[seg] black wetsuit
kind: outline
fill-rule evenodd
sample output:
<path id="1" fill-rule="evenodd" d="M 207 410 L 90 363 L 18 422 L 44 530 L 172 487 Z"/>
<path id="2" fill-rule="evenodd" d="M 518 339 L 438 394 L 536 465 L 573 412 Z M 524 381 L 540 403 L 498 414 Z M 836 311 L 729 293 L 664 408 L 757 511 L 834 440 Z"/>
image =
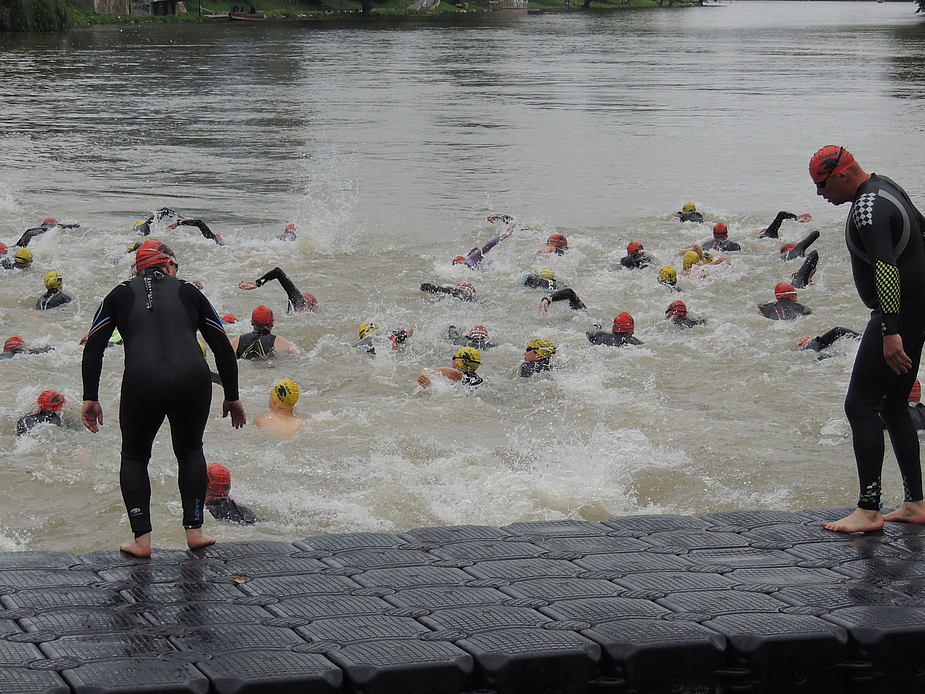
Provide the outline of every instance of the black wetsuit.
<path id="1" fill-rule="evenodd" d="M 813 312 L 809 308 L 787 297 L 784 297 L 775 301 L 764 302 L 758 305 L 759 312 L 765 317 L 774 320 L 793 320 L 804 315 L 809 315 Z"/>
<path id="2" fill-rule="evenodd" d="M 675 218 L 682 222 L 690 222 L 703 223 L 704 219 L 701 213 L 694 211 L 688 212 L 680 211 L 675 214 Z"/>
<path id="3" fill-rule="evenodd" d="M 35 414 L 26 415 L 20 418 L 17 423 L 17 435 L 24 435 L 37 425 L 45 423 L 61 427 L 62 423 L 59 412 L 55 411 L 45 410 Z"/>
<path id="4" fill-rule="evenodd" d="M 466 386 L 473 388 L 483 383 L 483 379 L 474 371 L 462 370 L 463 375 L 460 382 Z"/>
<path id="5" fill-rule="evenodd" d="M 260 521 L 260 518 L 247 507 L 237 503 L 233 500 L 229 498 L 225 498 L 206 504 L 206 507 L 216 520 L 231 522 L 241 524 L 254 524 Z"/>
<path id="6" fill-rule="evenodd" d="M 567 288 L 567 287 L 554 292 L 548 297 L 547 297 L 550 303 L 567 300 L 569 304 L 569 309 L 576 310 L 586 309 L 585 305 L 571 288 Z"/>
<path id="7" fill-rule="evenodd" d="M 177 226 L 193 226 L 198 228 L 204 238 L 215 241 L 218 245 L 223 246 L 224 242 L 221 238 L 212 232 L 210 228 L 206 225 L 204 221 L 197 219 L 181 219 L 177 221 Z"/>
<path id="8" fill-rule="evenodd" d="M 211 348 L 222 380 L 225 400 L 238 401 L 237 361 L 220 319 L 207 299 L 191 284 L 166 275 L 156 268 L 148 268 L 143 275 L 119 284 L 104 299 L 94 319 L 83 354 L 82 370 L 85 401 L 99 401 L 98 391 L 104 351 L 114 328 L 118 328 L 125 345 L 125 362 L 121 393 L 119 417 L 122 436 L 120 482 L 133 533 L 138 537 L 151 531 L 150 508 L 151 491 L 147 468 L 154 439 L 166 415 L 170 423 L 171 437 L 179 468 L 179 485 L 183 508 L 183 525 L 187 528 L 201 528 L 208 479 L 201 438 L 209 415 L 212 388 L 209 368 L 196 338 L 197 329 Z"/>
<path id="9" fill-rule="evenodd" d="M 448 339 L 457 345 L 472 347 L 481 351 L 498 346 L 500 343 L 480 338 L 471 338 L 465 335 L 461 335 L 456 327 L 451 325 L 448 330 Z"/>
<path id="10" fill-rule="evenodd" d="M 533 361 L 525 361 L 520 364 L 520 376 L 525 378 L 530 377 L 535 374 L 552 371 L 552 368 L 548 359 L 541 359 Z"/>
<path id="11" fill-rule="evenodd" d="M 21 354 L 36 354 L 45 353 L 50 351 L 54 351 L 54 348 L 50 346 L 45 346 L 47 347 L 33 349 L 17 348 L 5 351 L 0 354 L 0 359 L 8 359 Z"/>
<path id="12" fill-rule="evenodd" d="M 791 275 L 791 284 L 797 289 L 801 289 L 807 287 L 811 283 L 816 271 L 819 260 L 818 252 L 814 250 L 808 253 L 804 262 L 799 270 Z"/>
<path id="13" fill-rule="evenodd" d="M 641 345 L 645 344 L 637 338 L 631 333 L 621 332 L 615 332 L 599 329 L 588 330 L 586 334 L 589 340 L 592 344 L 622 347 L 630 345 Z"/>
<path id="14" fill-rule="evenodd" d="M 923 500 L 918 438 L 909 413 L 908 396 L 918 371 L 925 334 L 925 219 L 903 190 L 889 179 L 874 174 L 858 188 L 846 224 L 846 242 L 851 258 L 854 279 L 860 298 L 871 311 L 871 318 L 862 336 L 846 397 L 845 410 L 852 432 L 860 486 L 859 509 L 879 510 L 884 441 L 879 418 L 886 424 L 903 481 L 905 502 Z M 891 370 L 883 355 L 883 335 L 901 335 L 904 350 L 913 362 L 909 372 L 898 375 Z"/>
<path id="15" fill-rule="evenodd" d="M 671 316 L 670 320 L 672 324 L 682 329 L 688 329 L 696 326 L 705 324 L 705 320 L 703 319 L 687 317 Z"/>
<path id="16" fill-rule="evenodd" d="M 522 278 L 522 284 L 532 288 L 538 288 L 550 291 L 555 291 L 561 289 L 566 288 L 566 284 L 558 280 L 546 278 L 541 275 L 533 273 L 526 273 Z"/>
<path id="17" fill-rule="evenodd" d="M 715 237 L 704 241 L 700 244 L 703 251 L 734 252 L 742 251 L 740 244 L 730 241 L 727 239 L 720 239 Z"/>
<path id="18" fill-rule="evenodd" d="M 35 308 L 37 310 L 43 310 L 56 308 L 72 301 L 71 297 L 57 289 L 50 289 L 38 299 Z"/>
<path id="19" fill-rule="evenodd" d="M 31 266 L 31 263 L 26 264 L 22 265 L 16 264 L 14 259 L 11 257 L 4 257 L 0 259 L 0 269 L 8 270 L 16 268 L 21 269 L 26 269 Z"/>
<path id="20" fill-rule="evenodd" d="M 304 311 L 309 308 L 308 301 L 305 296 L 301 293 L 288 276 L 281 268 L 275 267 L 264 275 L 256 280 L 256 285 L 260 287 L 272 280 L 277 280 L 283 288 L 287 295 L 288 302 L 287 307 L 287 313 Z"/>
<path id="21" fill-rule="evenodd" d="M 913 422 L 913 425 L 916 430 L 925 430 L 925 405 L 919 402 L 919 403 L 909 403 L 910 416 Z"/>
<path id="22" fill-rule="evenodd" d="M 860 338 L 861 334 L 851 329 L 840 327 L 834 327 L 822 335 L 813 338 L 800 346 L 800 350 L 809 350 L 818 352 L 829 347 L 837 340 L 843 337 Z"/>
<path id="23" fill-rule="evenodd" d="M 234 351 L 238 359 L 265 359 L 275 354 L 275 341 L 277 336 L 273 334 L 267 329 L 256 328 L 252 332 L 242 335 L 238 339 L 237 349 Z"/>
<path id="24" fill-rule="evenodd" d="M 647 267 L 653 264 L 654 258 L 648 253 L 644 251 L 638 251 L 627 255 L 620 259 L 620 262 L 622 267 L 629 269 L 638 269 Z"/>
<path id="25" fill-rule="evenodd" d="M 27 229 L 15 246 L 23 248 L 27 247 L 31 240 L 36 237 L 45 233 L 56 226 L 63 229 L 76 228 L 80 227 L 80 224 L 43 224 L 38 227 Z"/>
<path id="26" fill-rule="evenodd" d="M 770 225 L 763 231 L 759 234 L 759 238 L 779 238 L 779 229 L 784 220 L 794 220 L 798 218 L 795 214 L 784 211 L 780 211 Z"/>
<path id="27" fill-rule="evenodd" d="M 806 249 L 819 238 L 820 234 L 819 230 L 814 230 L 791 249 L 785 252 L 781 253 L 782 260 L 790 260 L 804 256 Z"/>
<path id="28" fill-rule="evenodd" d="M 420 287 L 422 291 L 433 294 L 448 294 L 462 301 L 473 302 L 477 300 L 476 295 L 473 291 L 454 286 L 446 286 L 436 285 L 429 283 L 422 283 Z"/>

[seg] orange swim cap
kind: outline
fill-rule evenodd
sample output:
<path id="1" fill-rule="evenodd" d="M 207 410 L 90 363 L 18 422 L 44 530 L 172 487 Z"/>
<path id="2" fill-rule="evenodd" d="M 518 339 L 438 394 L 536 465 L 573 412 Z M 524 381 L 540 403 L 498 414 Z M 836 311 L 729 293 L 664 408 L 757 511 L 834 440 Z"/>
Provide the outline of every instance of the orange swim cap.
<path id="1" fill-rule="evenodd" d="M 728 234 L 728 230 L 726 224 L 719 222 L 714 225 L 713 229 L 713 233 L 714 237 L 726 237 Z"/>
<path id="2" fill-rule="evenodd" d="M 258 305 L 253 311 L 251 321 L 253 325 L 268 326 L 272 326 L 274 319 L 274 315 L 271 309 L 264 305 Z"/>
<path id="3" fill-rule="evenodd" d="M 779 282 L 775 287 L 775 296 L 777 299 L 788 298 L 792 300 L 796 300 L 796 295 L 795 288 L 790 284 L 786 282 Z"/>
<path id="4" fill-rule="evenodd" d="M 39 395 L 36 402 L 42 411 L 51 411 L 56 412 L 63 408 L 66 401 L 65 396 L 53 390 L 46 390 Z"/>
<path id="5" fill-rule="evenodd" d="M 231 485 L 231 480 L 230 473 L 224 465 L 217 463 L 212 463 L 207 466 L 208 479 L 208 483 L 206 495 L 206 504 L 216 500 L 224 499 L 229 497 Z"/>
<path id="6" fill-rule="evenodd" d="M 630 314 L 626 312 L 622 312 L 615 317 L 613 324 L 612 331 L 616 333 L 634 333 L 634 320 Z"/>
<path id="7" fill-rule="evenodd" d="M 627 246 L 627 254 L 633 254 L 643 250 L 644 249 L 642 244 L 635 241 L 631 241 Z"/>
<path id="8" fill-rule="evenodd" d="M 827 145 L 816 152 L 811 158 L 809 164 L 809 173 L 814 183 L 820 183 L 830 176 L 844 171 L 855 164 L 855 159 L 845 148 L 834 145 Z"/>
<path id="9" fill-rule="evenodd" d="M 148 267 L 164 264 L 169 261 L 176 261 L 176 257 L 173 251 L 165 244 L 155 239 L 150 239 L 141 244 L 136 251 L 135 258 L 135 266 L 136 272 L 141 271 Z"/>

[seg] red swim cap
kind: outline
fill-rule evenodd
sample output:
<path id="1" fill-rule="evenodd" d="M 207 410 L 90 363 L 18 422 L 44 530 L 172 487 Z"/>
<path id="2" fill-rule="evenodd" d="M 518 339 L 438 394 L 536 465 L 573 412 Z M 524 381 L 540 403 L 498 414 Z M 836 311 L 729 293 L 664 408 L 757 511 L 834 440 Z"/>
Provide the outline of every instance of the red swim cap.
<path id="1" fill-rule="evenodd" d="M 678 317 L 683 318 L 687 316 L 687 308 L 685 303 L 681 300 L 676 300 L 671 303 L 666 311 L 666 317 Z"/>
<path id="2" fill-rule="evenodd" d="M 456 288 L 470 293 L 475 293 L 476 291 L 474 286 L 468 283 L 463 283 L 458 285 L 457 283 Z"/>
<path id="3" fill-rule="evenodd" d="M 820 183 L 829 176 L 840 173 L 855 164 L 855 159 L 845 148 L 834 145 L 827 145 L 816 152 L 811 158 L 809 164 L 809 173 L 814 183 Z"/>
<path id="4" fill-rule="evenodd" d="M 486 328 L 480 325 L 476 325 L 467 333 L 466 337 L 472 339 L 482 339 L 486 340 L 489 338 L 489 334 Z"/>
<path id="5" fill-rule="evenodd" d="M 921 399 L 921 384 L 917 378 L 914 382 L 909 395 L 909 402 L 919 402 Z"/>
<path id="6" fill-rule="evenodd" d="M 36 402 L 42 411 L 58 411 L 63 408 L 66 401 L 65 396 L 53 390 L 46 390 L 39 395 Z"/>
<path id="7" fill-rule="evenodd" d="M 775 296 L 777 299 L 784 298 L 795 300 L 796 298 L 795 288 L 790 284 L 786 282 L 779 282 L 775 287 Z"/>
<path id="8" fill-rule="evenodd" d="M 633 254 L 643 250 L 643 246 L 640 242 L 632 241 L 627 246 L 627 254 Z"/>
<path id="9" fill-rule="evenodd" d="M 285 228 L 285 233 L 290 234 L 295 233 L 296 231 L 296 225 L 293 223 L 289 223 Z"/>
<path id="10" fill-rule="evenodd" d="M 460 256 L 456 256 L 453 260 L 453 265 L 460 264 L 464 263 L 466 258 L 464 256 L 458 255 Z"/>
<path id="11" fill-rule="evenodd" d="M 796 248 L 796 244 L 792 243 L 785 243 L 787 244 L 783 244 L 780 248 L 780 253 L 782 254 L 786 253 L 795 248 Z"/>
<path id="12" fill-rule="evenodd" d="M 228 313 L 221 317 L 221 321 L 224 323 L 233 323 L 237 322 L 237 321 L 236 317 L 232 314 Z"/>
<path id="13" fill-rule="evenodd" d="M 0 255 L 5 255 L 8 253 L 8 249 L 7 245 L 1 242 L 0 243 Z"/>
<path id="14" fill-rule="evenodd" d="M 558 248 L 563 247 L 567 247 L 568 243 L 567 239 L 564 235 L 560 234 L 552 234 L 547 240 L 547 244 L 553 245 L 553 246 Z"/>
<path id="15" fill-rule="evenodd" d="M 301 295 L 304 297 L 306 302 L 304 306 L 298 309 L 299 312 L 304 311 L 309 311 L 313 310 L 317 304 L 317 299 L 313 295 L 308 292 L 301 292 Z"/>
<path id="16" fill-rule="evenodd" d="M 43 221 L 43 224 L 57 224 L 57 222 L 55 218 L 51 217 L 47 218 Z"/>
<path id="17" fill-rule="evenodd" d="M 217 463 L 212 463 L 207 466 L 208 482 L 206 495 L 208 504 L 212 501 L 226 498 L 230 495 L 231 481 L 230 473 L 224 465 Z"/>
<path id="18" fill-rule="evenodd" d="M 12 336 L 6 340 L 3 347 L 3 352 L 10 351 L 16 349 L 24 349 L 24 341 L 21 337 L 17 336 Z"/>
<path id="19" fill-rule="evenodd" d="M 812 340 L 813 338 L 809 336 L 803 336 L 805 337 L 801 337 L 798 343 L 798 346 L 802 347 Z"/>
<path id="20" fill-rule="evenodd" d="M 616 333 L 634 333 L 634 321 L 631 315 L 625 311 L 615 316 L 613 324 L 612 331 Z"/>
<path id="21" fill-rule="evenodd" d="M 253 310 L 251 320 L 252 324 L 256 326 L 272 326 L 274 321 L 274 315 L 271 309 L 264 305 L 259 305 Z"/>
<path id="22" fill-rule="evenodd" d="M 176 261 L 176 257 L 173 251 L 165 244 L 155 239 L 150 239 L 141 244 L 136 251 L 135 260 L 135 269 L 137 273 L 148 267 L 165 264 L 169 261 Z"/>
<path id="23" fill-rule="evenodd" d="M 728 230 L 726 224 L 719 222 L 714 225 L 713 229 L 713 233 L 714 237 L 726 237 L 728 234 Z"/>

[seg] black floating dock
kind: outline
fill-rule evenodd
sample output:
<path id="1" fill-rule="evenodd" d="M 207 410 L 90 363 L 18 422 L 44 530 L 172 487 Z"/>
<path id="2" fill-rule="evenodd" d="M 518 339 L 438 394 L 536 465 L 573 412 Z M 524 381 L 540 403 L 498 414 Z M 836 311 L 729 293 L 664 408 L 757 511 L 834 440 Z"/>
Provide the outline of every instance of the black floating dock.
<path id="1" fill-rule="evenodd" d="M 823 531 L 819 521 L 839 518 L 851 509 L 810 509 L 800 513 L 775 511 L 723 512 L 700 518 L 668 515 L 621 517 L 602 522 L 562 521 L 517 523 L 501 528 L 474 526 L 423 528 L 396 535 L 364 533 L 310 537 L 296 542 L 223 543 L 196 552 L 156 551 L 151 560 L 130 560 L 118 552 L 69 553 L 25 552 L 0 554 L 0 688 L 1 694 L 74 693 L 317 694 L 658 694 L 747 692 L 777 694 L 901 694 L 925 690 L 925 527 L 891 524 L 882 532 L 849 536 Z"/>

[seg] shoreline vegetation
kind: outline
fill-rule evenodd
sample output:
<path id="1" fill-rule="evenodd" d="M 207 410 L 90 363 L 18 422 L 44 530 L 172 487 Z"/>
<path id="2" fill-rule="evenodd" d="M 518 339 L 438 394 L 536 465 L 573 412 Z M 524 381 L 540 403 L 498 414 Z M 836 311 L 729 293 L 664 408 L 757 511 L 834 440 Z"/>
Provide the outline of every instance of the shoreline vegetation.
<path id="1" fill-rule="evenodd" d="M 370 18 L 390 16 L 431 16 L 469 13 L 512 12 L 608 11 L 612 10 L 703 5 L 706 0 L 530 0 L 527 8 L 500 7 L 497 0 L 483 0 L 483 4 L 462 0 L 424 0 L 425 9 L 411 9 L 423 3 L 412 3 L 408 0 L 300 0 L 293 2 L 274 0 L 187 0 L 179 3 L 181 10 L 176 14 L 161 15 L 111 14 L 97 13 L 69 0 L 0 0 L 0 31 L 29 32 L 61 31 L 76 27 L 104 24 L 129 24 L 221 21 L 235 7 L 252 6 L 268 20 L 328 20 L 359 16 Z"/>

